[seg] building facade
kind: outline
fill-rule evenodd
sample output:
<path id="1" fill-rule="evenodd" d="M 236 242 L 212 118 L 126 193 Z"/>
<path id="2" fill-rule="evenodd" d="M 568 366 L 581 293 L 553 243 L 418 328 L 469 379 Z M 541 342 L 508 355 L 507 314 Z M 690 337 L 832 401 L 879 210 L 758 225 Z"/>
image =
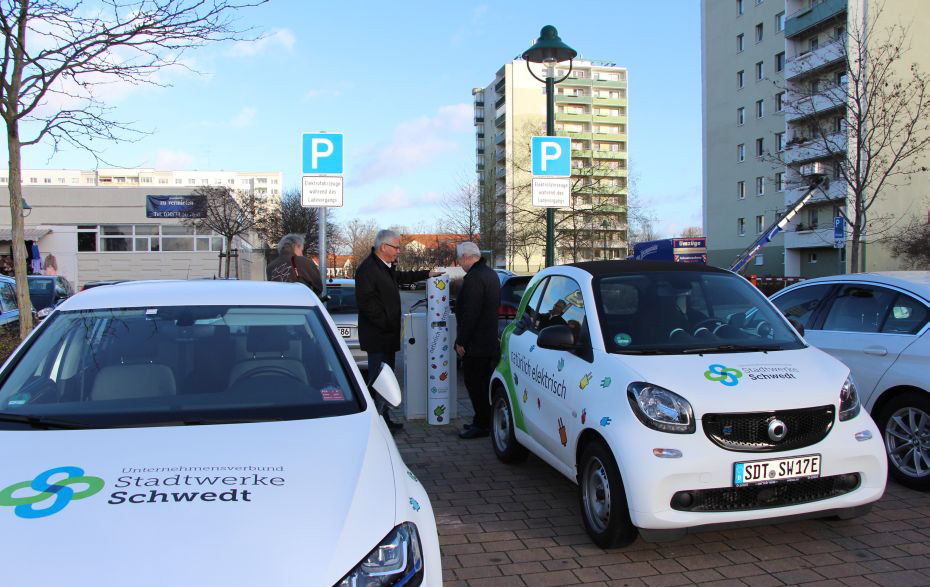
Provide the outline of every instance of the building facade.
<path id="1" fill-rule="evenodd" d="M 562 63 L 556 70 L 557 79 L 567 75 L 567 79 L 556 85 L 555 108 L 556 135 L 571 137 L 573 186 L 571 207 L 556 211 L 556 263 L 586 260 L 621 258 L 627 256 L 628 78 L 626 69 L 609 62 L 580 59 L 574 62 L 571 71 Z M 545 135 L 546 98 L 544 85 L 532 76 L 525 61 L 519 59 L 500 67 L 491 85 L 473 90 L 475 109 L 477 172 L 482 194 L 482 248 L 493 250 L 494 265 L 517 271 L 535 271 L 544 265 L 545 226 L 538 221 L 541 210 L 532 210 L 531 200 L 530 136 Z M 529 64 L 536 76 L 545 78 L 544 67 L 539 64 Z"/>
<path id="2" fill-rule="evenodd" d="M 219 275 L 220 254 L 226 252 L 224 238 L 212 233 L 203 233 L 178 218 L 155 217 L 147 208 L 147 196 L 187 196 L 201 186 L 223 186 L 238 190 L 252 190 L 268 198 L 280 195 L 282 173 L 206 172 L 166 172 L 141 169 L 91 171 L 67 170 L 23 170 L 23 197 L 29 207 L 25 222 L 27 244 L 37 244 L 41 260 L 51 253 L 55 257 L 59 272 L 79 287 L 88 281 L 116 279 L 180 279 L 213 277 Z M 230 275 L 246 279 L 263 279 L 264 265 L 260 251 L 253 250 L 257 244 L 248 237 L 234 240 L 233 247 L 239 253 Z M 0 206 L 6 209 L 0 213 L 0 255 L 11 255 L 11 226 L 8 198 Z M 5 172 L 0 175 L 0 186 L 9 183 Z"/>
<path id="3" fill-rule="evenodd" d="M 907 22 L 910 32 L 907 57 L 898 64 L 894 73 L 906 79 L 911 62 L 920 65 L 926 74 L 930 69 L 930 39 L 918 33 L 930 24 L 930 11 L 923 0 L 900 0 L 890 4 L 866 0 L 702 0 L 702 34 L 704 169 L 703 205 L 710 263 L 727 266 L 767 225 L 805 193 L 808 181 L 801 172 L 811 164 L 820 164 L 832 182 L 826 190 L 819 191 L 777 238 L 763 248 L 748 274 L 812 277 L 849 271 L 849 240 L 835 247 L 833 220 L 847 210 L 850 191 L 840 172 L 850 146 L 848 120 L 850 61 L 847 53 L 857 40 L 851 30 L 871 30 L 870 42 L 880 42 L 890 26 Z M 887 187 L 869 212 L 870 218 L 883 218 L 886 226 L 926 216 L 930 179 L 924 174 Z M 901 267 L 883 243 L 866 233 L 864 270 L 889 270 Z"/>

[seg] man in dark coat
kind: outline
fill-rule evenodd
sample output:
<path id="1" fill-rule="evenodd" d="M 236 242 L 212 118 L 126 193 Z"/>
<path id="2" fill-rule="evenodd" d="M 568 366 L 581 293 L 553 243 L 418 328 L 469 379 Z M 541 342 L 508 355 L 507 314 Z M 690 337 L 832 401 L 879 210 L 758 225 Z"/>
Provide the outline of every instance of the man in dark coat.
<path id="1" fill-rule="evenodd" d="M 303 235 L 295 234 L 288 234 L 281 239 L 277 246 L 280 255 L 268 264 L 266 271 L 266 276 L 269 281 L 290 282 L 297 282 L 302 283 L 311 289 L 319 297 L 322 293 L 322 280 L 319 270 L 314 262 L 303 255 L 304 241 Z"/>
<path id="2" fill-rule="evenodd" d="M 382 230 L 377 233 L 372 253 L 361 262 L 355 272 L 355 290 L 359 310 L 358 327 L 360 348 L 368 353 L 369 384 L 373 383 L 383 364 L 395 369 L 395 353 L 400 350 L 401 322 L 401 305 L 398 284 L 409 284 L 442 274 L 437 271 L 398 271 L 394 265 L 400 252 L 400 237 L 395 231 Z M 402 424 L 390 420 L 386 404 L 376 395 L 375 401 L 389 428 L 394 429 L 402 428 Z"/>
<path id="3" fill-rule="evenodd" d="M 498 320 L 498 310 L 500 303 L 500 280 L 494 270 L 489 267 L 481 256 L 477 245 L 471 242 L 463 242 L 456 247 L 458 262 L 467 272 L 457 298 L 455 310 L 457 327 L 455 350 L 463 362 L 464 382 L 475 412 L 473 423 L 460 434 L 461 438 L 470 439 L 488 436 L 491 423 L 491 411 L 488 397 L 490 380 L 499 359 Z"/>

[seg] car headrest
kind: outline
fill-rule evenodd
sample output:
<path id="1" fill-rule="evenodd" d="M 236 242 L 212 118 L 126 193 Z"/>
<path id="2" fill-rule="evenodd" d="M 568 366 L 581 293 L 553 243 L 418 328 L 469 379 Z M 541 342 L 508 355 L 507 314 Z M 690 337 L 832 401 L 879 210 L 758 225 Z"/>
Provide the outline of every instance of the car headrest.
<path id="1" fill-rule="evenodd" d="M 247 351 L 251 353 L 278 352 L 283 353 L 290 350 L 290 339 L 286 327 L 276 326 L 250 326 L 247 334 L 246 347 Z"/>

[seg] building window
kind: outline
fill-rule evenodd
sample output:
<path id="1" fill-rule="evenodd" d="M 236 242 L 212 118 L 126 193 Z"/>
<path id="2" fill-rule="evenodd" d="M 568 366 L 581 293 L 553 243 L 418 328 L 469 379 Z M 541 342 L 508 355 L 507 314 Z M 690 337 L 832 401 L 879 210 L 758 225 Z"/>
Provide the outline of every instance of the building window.
<path id="1" fill-rule="evenodd" d="M 815 252 L 808 252 L 807 257 L 808 263 L 814 264 L 817 263 L 817 253 Z"/>
<path id="2" fill-rule="evenodd" d="M 834 117 L 833 126 L 833 132 L 838 133 L 843 132 L 845 128 L 845 118 L 841 116 Z"/>
<path id="3" fill-rule="evenodd" d="M 43 178 L 43 182 L 46 184 L 51 184 L 52 182 L 52 181 L 50 177 L 45 177 L 47 178 Z"/>
<path id="4" fill-rule="evenodd" d="M 745 145 L 740 143 L 737 147 L 737 152 L 738 162 L 743 162 L 745 159 Z"/>
<path id="5" fill-rule="evenodd" d="M 736 38 L 736 42 L 737 52 L 742 52 L 744 49 L 744 35 L 742 34 L 738 34 Z"/>
<path id="6" fill-rule="evenodd" d="M 736 7 L 737 15 L 739 16 L 744 14 L 744 0 L 736 0 Z"/>
<path id="7" fill-rule="evenodd" d="M 745 121 L 745 108 L 741 107 L 737 109 L 737 117 L 738 125 L 740 126 L 744 125 Z"/>
<path id="8" fill-rule="evenodd" d="M 764 138 L 756 138 L 756 157 L 761 158 L 764 154 Z"/>
<path id="9" fill-rule="evenodd" d="M 783 11 L 775 15 L 775 30 L 778 32 L 783 32 L 785 28 L 785 12 Z"/>
<path id="10" fill-rule="evenodd" d="M 784 150 L 784 132 L 775 133 L 776 147 L 776 151 L 780 152 Z"/>
<path id="11" fill-rule="evenodd" d="M 775 175 L 776 190 L 779 192 L 784 192 L 784 172 L 777 172 Z"/>
<path id="12" fill-rule="evenodd" d="M 738 218 L 737 221 L 737 228 L 738 236 L 744 236 L 745 234 L 745 222 L 744 218 Z"/>
<path id="13" fill-rule="evenodd" d="M 737 187 L 738 199 L 743 200 L 741 199 L 745 199 L 745 182 L 743 181 L 738 181 L 737 183 Z"/>
<path id="14" fill-rule="evenodd" d="M 78 240 L 78 252 L 95 252 L 97 249 L 97 226 L 78 226 L 77 238 Z"/>
<path id="15" fill-rule="evenodd" d="M 784 92 L 778 92 L 775 96 L 775 112 L 784 112 Z"/>
<path id="16" fill-rule="evenodd" d="M 765 178 L 760 176 L 756 178 L 756 196 L 760 196 L 764 195 L 765 183 Z"/>
<path id="17" fill-rule="evenodd" d="M 764 115 L 764 100 L 759 100 L 757 101 L 756 102 L 756 117 L 761 119 Z"/>
<path id="18" fill-rule="evenodd" d="M 836 72 L 835 77 L 835 81 L 836 85 L 841 86 L 846 85 L 847 81 L 847 71 L 844 70 Z"/>
<path id="19" fill-rule="evenodd" d="M 758 43 L 762 41 L 763 37 L 763 23 L 758 23 L 755 28 L 755 39 L 756 43 Z"/>
<path id="20" fill-rule="evenodd" d="M 811 230 L 818 228 L 818 210 L 815 208 L 810 208 L 807 210 L 808 222 L 808 226 Z"/>
<path id="21" fill-rule="evenodd" d="M 756 215 L 756 233 L 761 234 L 765 228 L 764 223 L 764 215 Z"/>
<path id="22" fill-rule="evenodd" d="M 785 63 L 785 52 L 781 52 L 775 55 L 776 66 L 775 67 L 777 72 L 783 71 Z"/>
<path id="23" fill-rule="evenodd" d="M 756 78 L 758 80 L 764 80 L 764 62 L 760 61 L 755 64 Z"/>
<path id="24" fill-rule="evenodd" d="M 834 28 L 834 40 L 840 40 L 845 38 L 846 32 L 844 26 L 838 26 Z"/>

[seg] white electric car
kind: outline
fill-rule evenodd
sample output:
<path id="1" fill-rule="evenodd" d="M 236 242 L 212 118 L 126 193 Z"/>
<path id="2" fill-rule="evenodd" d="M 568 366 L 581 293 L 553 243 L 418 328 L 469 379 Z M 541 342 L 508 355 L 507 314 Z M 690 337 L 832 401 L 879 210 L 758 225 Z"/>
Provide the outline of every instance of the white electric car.
<path id="1" fill-rule="evenodd" d="M 58 306 L 0 369 L 0 521 L 5 554 L 4 583 L 28 587 L 44 584 L 42 568 L 68 569 L 71 584 L 87 586 L 116 581 L 142 586 L 187 585 L 440 586 L 441 572 L 437 532 L 428 496 L 414 474 L 406 468 L 337 327 L 310 290 L 299 284 L 235 281 L 191 281 L 187 282 L 136 282 L 91 289 Z M 373 386 L 392 405 L 400 402 L 400 391 L 390 370 L 383 370 Z"/>
<path id="2" fill-rule="evenodd" d="M 774 306 L 742 277 L 713 267 L 666 262 L 606 261 L 548 268 L 537 274 L 527 288 L 514 322 L 504 330 L 501 360 L 490 385 L 493 414 L 492 444 L 500 460 L 519 462 L 528 449 L 579 485 L 580 504 L 586 530 L 601 548 L 629 544 L 639 532 L 648 541 L 678 537 L 689 528 L 795 516 L 834 515 L 849 517 L 861 514 L 884 493 L 887 469 L 880 433 L 863 409 L 847 366 L 806 344 Z"/>

